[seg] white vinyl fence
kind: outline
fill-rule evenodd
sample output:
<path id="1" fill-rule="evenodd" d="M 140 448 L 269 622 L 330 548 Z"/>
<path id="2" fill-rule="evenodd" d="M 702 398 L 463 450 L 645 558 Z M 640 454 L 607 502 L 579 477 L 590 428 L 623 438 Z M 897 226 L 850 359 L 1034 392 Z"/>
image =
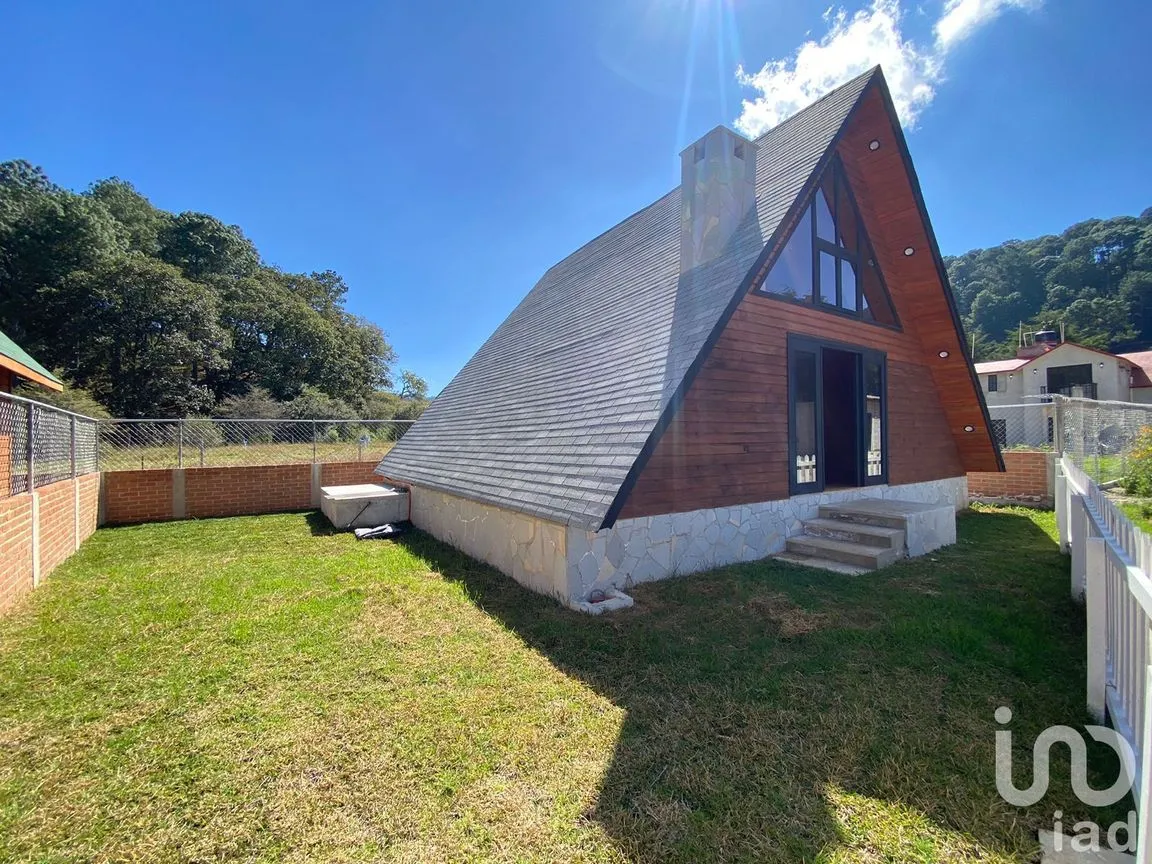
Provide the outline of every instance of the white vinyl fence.
<path id="1" fill-rule="evenodd" d="M 1138 803 L 1137 861 L 1152 861 L 1152 850 L 1149 846 L 1152 795 L 1147 795 L 1145 784 L 1152 775 L 1152 668 L 1149 653 L 1152 612 L 1152 539 L 1133 525 L 1083 469 L 1067 454 L 1059 460 L 1056 484 L 1057 520 L 1062 547 L 1072 554 L 1071 587 L 1073 598 L 1085 602 L 1087 625 L 1087 700 L 1090 713 L 1101 724 L 1107 716 L 1113 727 L 1131 744 L 1136 757 L 1136 774 L 1132 791 Z"/>

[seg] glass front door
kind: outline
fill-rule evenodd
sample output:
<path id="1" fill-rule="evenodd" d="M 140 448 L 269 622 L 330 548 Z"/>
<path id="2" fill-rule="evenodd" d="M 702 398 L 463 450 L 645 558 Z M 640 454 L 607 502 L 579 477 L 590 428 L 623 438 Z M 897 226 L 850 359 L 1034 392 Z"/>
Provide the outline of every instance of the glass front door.
<path id="1" fill-rule="evenodd" d="M 859 347 L 796 337 L 789 337 L 789 447 L 790 493 L 795 494 L 878 484 L 887 482 L 886 361 L 883 353 Z"/>

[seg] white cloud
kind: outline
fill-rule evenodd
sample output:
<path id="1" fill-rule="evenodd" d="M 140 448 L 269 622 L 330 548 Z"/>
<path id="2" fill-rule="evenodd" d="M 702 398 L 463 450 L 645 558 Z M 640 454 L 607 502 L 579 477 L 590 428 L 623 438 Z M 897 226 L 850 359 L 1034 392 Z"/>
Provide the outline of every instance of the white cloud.
<path id="1" fill-rule="evenodd" d="M 824 16 L 829 31 L 817 41 L 807 40 L 791 58 L 769 61 L 758 71 L 749 74 L 742 66 L 736 70 L 739 84 L 760 91 L 756 98 L 743 100 L 736 128 L 753 137 L 782 121 L 842 83 L 878 64 L 882 66 L 898 113 L 904 126 L 913 127 L 921 111 L 933 101 L 936 87 L 943 81 L 945 60 L 950 51 L 1008 8 L 1036 8 L 1043 0 L 947 0 L 933 27 L 934 42 L 923 47 L 904 37 L 901 31 L 902 11 L 899 0 L 872 0 L 871 6 L 850 16 L 844 9 L 829 9 Z"/>
<path id="2" fill-rule="evenodd" d="M 957 43 L 969 37 L 974 31 L 995 18 L 1005 9 L 1010 7 L 1025 8 L 1034 8 L 1040 5 L 1041 0 L 947 0 L 942 15 L 937 21 L 934 28 L 937 50 L 943 54 Z"/>

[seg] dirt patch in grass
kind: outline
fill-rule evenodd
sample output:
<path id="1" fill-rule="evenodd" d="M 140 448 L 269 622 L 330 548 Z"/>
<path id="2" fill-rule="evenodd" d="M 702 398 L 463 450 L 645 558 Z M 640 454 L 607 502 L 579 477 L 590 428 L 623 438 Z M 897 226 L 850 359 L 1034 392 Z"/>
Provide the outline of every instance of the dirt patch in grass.
<path id="1" fill-rule="evenodd" d="M 748 607 L 753 613 L 761 615 L 769 622 L 777 627 L 781 638 L 791 638 L 808 633 L 826 626 L 830 617 L 824 613 L 808 611 L 798 606 L 782 593 L 774 592 L 768 594 L 751 598 L 748 602 Z"/>

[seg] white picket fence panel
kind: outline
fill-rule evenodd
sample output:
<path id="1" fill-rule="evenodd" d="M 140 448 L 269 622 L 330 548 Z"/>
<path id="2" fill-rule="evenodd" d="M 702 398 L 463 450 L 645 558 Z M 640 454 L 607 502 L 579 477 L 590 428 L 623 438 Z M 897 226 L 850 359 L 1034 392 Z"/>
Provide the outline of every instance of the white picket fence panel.
<path id="1" fill-rule="evenodd" d="M 1137 861 L 1152 862 L 1152 850 L 1149 846 L 1152 795 L 1143 795 L 1145 779 L 1152 777 L 1152 666 L 1149 652 L 1152 623 L 1152 538 L 1136 528 L 1090 477 L 1068 458 L 1061 458 L 1056 483 L 1057 520 L 1062 548 L 1072 555 L 1071 591 L 1074 598 L 1085 603 L 1087 623 L 1087 700 L 1090 713 L 1100 724 L 1107 718 L 1132 747 L 1136 757 L 1136 776 L 1133 789 L 1138 809 Z"/>

